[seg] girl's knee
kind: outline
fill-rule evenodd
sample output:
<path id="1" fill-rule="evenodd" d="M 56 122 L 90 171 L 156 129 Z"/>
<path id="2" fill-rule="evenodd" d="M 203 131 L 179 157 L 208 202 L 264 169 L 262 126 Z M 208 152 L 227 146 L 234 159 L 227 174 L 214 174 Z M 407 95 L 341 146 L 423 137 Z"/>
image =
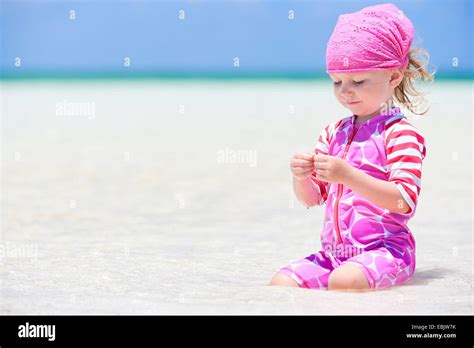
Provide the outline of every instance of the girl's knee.
<path id="1" fill-rule="evenodd" d="M 328 290 L 369 290 L 370 286 L 368 281 L 363 271 L 354 265 L 347 264 L 338 267 L 329 275 L 328 282 Z"/>
<path id="2" fill-rule="evenodd" d="M 299 284 L 293 279 L 287 275 L 283 273 L 279 272 L 277 272 L 272 279 L 268 285 L 271 286 L 273 285 L 280 286 L 299 287 Z"/>

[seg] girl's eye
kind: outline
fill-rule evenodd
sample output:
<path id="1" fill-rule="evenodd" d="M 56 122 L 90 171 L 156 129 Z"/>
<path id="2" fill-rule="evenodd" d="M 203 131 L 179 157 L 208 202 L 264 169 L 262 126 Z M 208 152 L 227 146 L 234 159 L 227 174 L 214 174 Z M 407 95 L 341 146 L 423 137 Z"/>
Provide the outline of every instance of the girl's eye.
<path id="1" fill-rule="evenodd" d="M 363 81 L 354 81 L 352 82 L 356 85 L 360 85 L 366 80 L 361 80 Z M 334 85 L 340 85 L 341 83 L 341 81 L 337 81 L 339 82 L 334 82 Z"/>

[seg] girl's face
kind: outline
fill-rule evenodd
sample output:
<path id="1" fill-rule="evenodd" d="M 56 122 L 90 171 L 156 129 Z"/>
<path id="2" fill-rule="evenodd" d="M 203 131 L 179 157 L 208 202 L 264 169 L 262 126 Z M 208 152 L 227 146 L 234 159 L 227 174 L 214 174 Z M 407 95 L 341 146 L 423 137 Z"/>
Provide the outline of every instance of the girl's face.
<path id="1" fill-rule="evenodd" d="M 403 80 L 403 73 L 397 69 L 374 71 L 354 73 L 333 73 L 329 74 L 333 82 L 335 95 L 339 102 L 354 114 L 360 116 L 371 116 L 377 114 L 386 104 L 391 99 L 395 88 Z"/>

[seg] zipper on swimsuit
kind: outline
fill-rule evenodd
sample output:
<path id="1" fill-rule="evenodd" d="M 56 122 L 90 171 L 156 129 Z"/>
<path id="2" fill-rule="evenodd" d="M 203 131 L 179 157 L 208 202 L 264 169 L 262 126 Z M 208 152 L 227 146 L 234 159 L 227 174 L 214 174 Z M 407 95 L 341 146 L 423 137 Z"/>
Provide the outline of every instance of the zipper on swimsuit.
<path id="1" fill-rule="evenodd" d="M 342 190 L 343 184 L 338 183 L 338 187 L 337 192 L 337 197 L 335 202 L 334 215 L 335 226 L 337 235 L 339 242 L 339 243 L 343 243 L 340 233 L 339 229 L 338 218 L 338 204 L 340 199 L 342 195 Z M 352 133 L 346 146 L 343 154 L 342 159 L 345 159 L 346 156 L 351 143 L 354 137 L 358 130 L 359 129 L 354 127 Z"/>

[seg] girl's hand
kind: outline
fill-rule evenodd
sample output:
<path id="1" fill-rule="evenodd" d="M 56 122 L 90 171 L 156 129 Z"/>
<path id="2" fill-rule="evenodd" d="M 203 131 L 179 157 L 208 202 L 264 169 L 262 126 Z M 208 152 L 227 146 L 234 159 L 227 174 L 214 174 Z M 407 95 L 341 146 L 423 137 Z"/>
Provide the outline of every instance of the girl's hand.
<path id="1" fill-rule="evenodd" d="M 315 153 L 297 153 L 292 156 L 290 164 L 291 171 L 296 179 L 301 180 L 310 177 L 315 168 L 314 165 L 314 159 Z"/>
<path id="2" fill-rule="evenodd" d="M 316 154 L 315 159 L 316 177 L 318 180 L 333 183 L 344 183 L 349 173 L 352 168 L 352 166 L 342 159 L 337 157 L 328 155 L 320 154 Z"/>

